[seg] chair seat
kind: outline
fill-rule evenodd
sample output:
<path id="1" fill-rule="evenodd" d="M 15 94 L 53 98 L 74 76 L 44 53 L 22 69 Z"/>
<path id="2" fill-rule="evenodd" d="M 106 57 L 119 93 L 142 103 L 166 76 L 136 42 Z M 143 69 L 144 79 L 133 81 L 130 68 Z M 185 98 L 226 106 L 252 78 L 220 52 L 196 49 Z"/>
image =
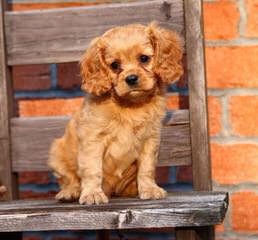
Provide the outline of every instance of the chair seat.
<path id="1" fill-rule="evenodd" d="M 137 198 L 119 198 L 111 199 L 110 203 L 94 206 L 79 205 L 78 203 L 59 203 L 54 200 L 20 200 L 0 203 L 0 231 L 4 232 L 21 231 L 67 230 L 92 229 L 118 229 L 141 228 L 179 227 L 202 226 L 212 225 L 221 223 L 225 215 L 228 204 L 228 194 L 223 192 L 188 192 L 180 193 L 178 192 L 168 193 L 168 198 L 161 200 L 140 200 Z"/>

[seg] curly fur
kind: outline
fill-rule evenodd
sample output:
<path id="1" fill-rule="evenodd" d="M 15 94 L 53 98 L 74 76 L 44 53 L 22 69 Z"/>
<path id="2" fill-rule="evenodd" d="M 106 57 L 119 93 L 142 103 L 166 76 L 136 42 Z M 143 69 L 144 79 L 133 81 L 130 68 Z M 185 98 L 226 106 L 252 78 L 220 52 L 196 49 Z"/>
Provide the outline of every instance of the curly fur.
<path id="1" fill-rule="evenodd" d="M 161 28 L 157 28 L 156 24 L 152 23 L 149 27 L 148 30 L 155 49 L 155 61 L 154 70 L 160 78 L 164 83 L 168 84 L 179 78 L 183 73 L 183 69 L 181 63 L 182 53 L 180 45 L 178 45 L 179 39 L 175 33 Z"/>
<path id="2" fill-rule="evenodd" d="M 82 106 L 73 116 L 67 126 L 63 137 L 55 140 L 51 146 L 48 162 L 59 182 L 60 190 L 56 197 L 58 200 L 65 201 L 78 200 L 82 204 L 93 204 L 106 203 L 111 195 L 122 196 L 138 196 L 142 199 L 157 199 L 166 197 L 166 192 L 155 184 L 155 168 L 160 137 L 161 123 L 165 108 L 164 86 L 178 79 L 183 73 L 181 63 L 182 53 L 177 35 L 171 31 L 163 29 L 152 23 L 148 26 L 137 24 L 114 28 L 108 31 L 93 41 L 81 60 L 82 89 L 88 93 Z M 130 86 L 125 82 L 126 77 L 133 74 L 138 76 L 138 83 L 134 86 Z M 145 63 L 140 62 L 139 58 L 142 54 L 147 55 L 150 59 Z M 119 69 L 112 69 L 111 65 L 116 60 L 119 64 Z"/>

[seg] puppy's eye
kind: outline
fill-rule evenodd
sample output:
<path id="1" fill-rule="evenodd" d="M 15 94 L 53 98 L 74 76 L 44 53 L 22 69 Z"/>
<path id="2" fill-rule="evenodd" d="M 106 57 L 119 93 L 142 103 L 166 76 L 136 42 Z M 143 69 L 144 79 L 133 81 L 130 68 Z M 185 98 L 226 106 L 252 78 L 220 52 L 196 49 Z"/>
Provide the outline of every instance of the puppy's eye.
<path id="1" fill-rule="evenodd" d="M 113 70 L 117 70 L 119 67 L 119 63 L 116 61 L 115 61 L 110 64 L 112 65 L 110 65 Z"/>
<path id="2" fill-rule="evenodd" d="M 141 63 L 145 63 L 148 62 L 149 58 L 147 55 L 141 55 L 139 59 Z"/>

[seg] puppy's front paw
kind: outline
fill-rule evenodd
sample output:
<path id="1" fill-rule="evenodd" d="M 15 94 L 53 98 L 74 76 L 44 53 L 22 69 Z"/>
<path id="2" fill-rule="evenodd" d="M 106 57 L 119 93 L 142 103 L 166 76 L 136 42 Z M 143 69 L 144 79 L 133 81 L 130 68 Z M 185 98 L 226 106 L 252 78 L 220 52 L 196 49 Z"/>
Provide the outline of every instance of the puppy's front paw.
<path id="1" fill-rule="evenodd" d="M 90 205 L 95 204 L 108 203 L 108 199 L 104 192 L 102 190 L 98 190 L 96 191 L 82 191 L 79 201 L 80 204 L 85 204 Z"/>
<path id="2" fill-rule="evenodd" d="M 78 200 L 80 195 L 80 188 L 78 187 L 70 187 L 65 189 L 64 189 L 59 192 L 55 197 L 58 201 L 63 202 L 70 202 Z"/>
<path id="3" fill-rule="evenodd" d="M 167 196 L 167 192 L 155 184 L 151 185 L 153 186 L 144 187 L 140 188 L 139 191 L 139 195 L 140 199 L 162 199 L 166 197 Z"/>

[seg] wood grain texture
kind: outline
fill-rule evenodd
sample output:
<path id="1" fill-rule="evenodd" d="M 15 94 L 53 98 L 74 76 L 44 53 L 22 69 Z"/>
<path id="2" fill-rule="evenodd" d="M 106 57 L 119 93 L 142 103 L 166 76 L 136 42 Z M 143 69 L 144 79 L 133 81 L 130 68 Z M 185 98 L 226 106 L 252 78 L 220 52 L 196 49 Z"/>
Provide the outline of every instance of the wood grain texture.
<path id="1" fill-rule="evenodd" d="M 172 29 L 183 35 L 183 5 L 181 0 L 169 0 L 165 1 L 159 0 L 151 1 L 131 3 L 113 4 L 87 7 L 58 9 L 11 12 L 6 13 L 6 32 L 7 40 L 8 62 L 9 65 L 48 63 L 70 62 L 77 61 L 85 50 L 91 40 L 95 37 L 100 35 L 110 28 L 120 25 L 124 25 L 132 23 L 140 23 L 147 24 L 154 20 L 158 21 L 162 26 Z"/>
<path id="2" fill-rule="evenodd" d="M 190 0 L 188 1 L 184 1 L 185 9 L 186 38 L 187 60 L 187 68 L 189 91 L 189 102 L 191 134 L 192 150 L 193 173 L 194 181 L 194 190 L 211 190 L 211 168 L 210 164 L 209 141 L 208 131 L 207 108 L 206 83 L 205 74 L 204 52 L 202 24 L 202 0 Z"/>
<path id="3" fill-rule="evenodd" d="M 12 174 L 12 170 L 11 165 L 10 138 L 9 117 L 13 116 L 12 93 L 12 89 L 9 70 L 7 66 L 6 57 L 5 45 L 6 43 L 4 33 L 4 17 L 3 17 L 5 9 L 5 1 L 1 0 L 0 3 L 0 181 L 7 189 L 6 193 L 3 195 L 3 199 L 15 199 L 17 195 L 16 194 L 16 182 L 15 175 Z"/>
<path id="4" fill-rule="evenodd" d="M 218 192 L 193 192 L 191 193 L 170 193 L 166 199 L 162 200 L 141 200 L 133 198 L 129 199 L 112 199 L 110 203 L 96 206 L 84 206 L 77 204 L 68 203 L 64 204 L 49 200 L 41 201 L 15 201 L 0 204 L 0 231 L 6 232 L 17 231 L 62 230 L 71 229 L 121 229 L 138 228 L 181 227 L 206 226 L 221 223 L 224 217 L 228 204 L 228 198 L 227 194 Z"/>
<path id="5" fill-rule="evenodd" d="M 193 183 L 194 189 L 199 191 L 204 190 L 210 190 L 212 189 L 209 145 L 207 111 L 207 101 L 206 92 L 204 50 L 203 37 L 203 31 L 202 1 L 200 0 L 188 0 L 184 2 L 185 19 L 186 41 L 187 63 L 187 69 L 189 93 L 190 126 L 191 130 L 192 161 L 193 175 Z M 176 234 L 177 240 L 184 240 L 189 238 L 193 240 L 214 240 L 214 227 L 204 227 L 206 228 L 188 230 L 176 229 Z"/>
<path id="6" fill-rule="evenodd" d="M 49 170 L 46 164 L 48 157 L 48 152 L 50 145 L 54 138 L 61 137 L 64 133 L 64 129 L 69 119 L 68 117 L 36 117 L 34 118 L 13 118 L 11 121 L 12 142 L 13 146 L 12 150 L 13 168 L 14 172 L 27 171 L 40 171 Z M 178 110 L 173 112 L 168 113 L 165 121 L 166 121 L 162 131 L 162 139 L 160 148 L 159 161 L 158 166 L 176 165 L 191 165 L 191 159 L 190 135 L 189 124 L 189 114 L 188 110 Z"/>

